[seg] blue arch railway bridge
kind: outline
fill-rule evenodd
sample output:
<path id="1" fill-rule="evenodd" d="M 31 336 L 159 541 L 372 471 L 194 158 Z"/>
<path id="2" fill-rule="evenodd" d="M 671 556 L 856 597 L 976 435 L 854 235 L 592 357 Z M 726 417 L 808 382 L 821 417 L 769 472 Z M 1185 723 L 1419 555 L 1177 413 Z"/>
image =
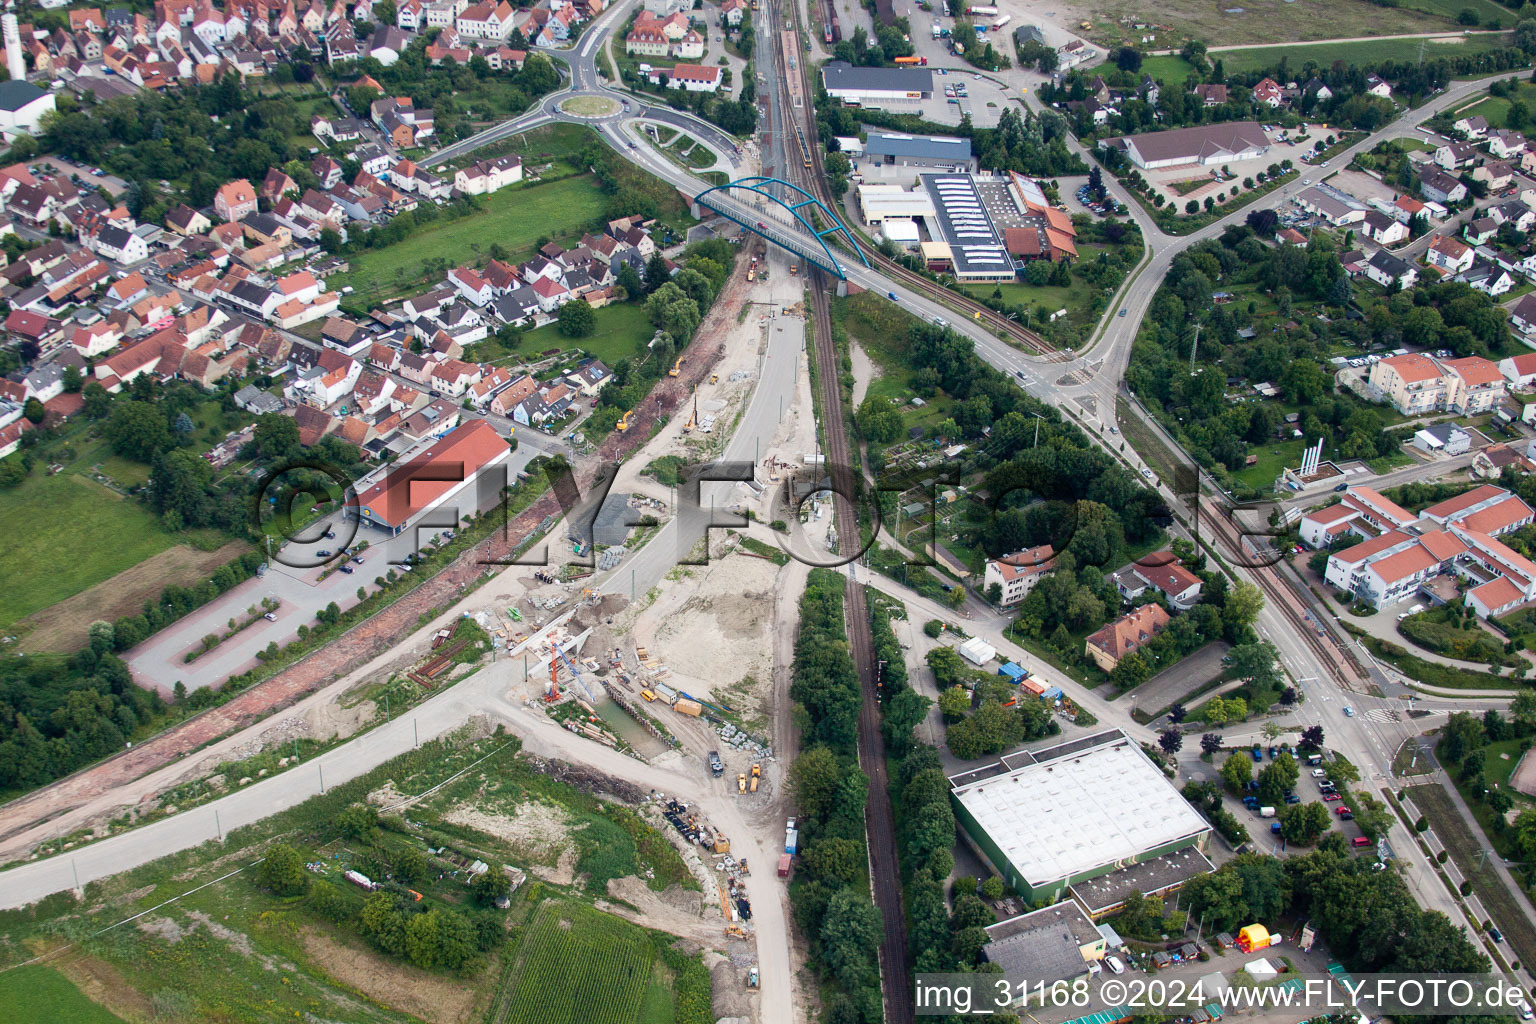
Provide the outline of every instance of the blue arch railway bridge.
<path id="1" fill-rule="evenodd" d="M 827 242 L 840 240 L 866 269 L 870 265 L 853 234 L 823 202 L 798 185 L 774 177 L 750 176 L 707 189 L 693 198 L 695 207 L 706 208 L 792 253 L 841 280 L 848 279 L 844 265 Z"/>

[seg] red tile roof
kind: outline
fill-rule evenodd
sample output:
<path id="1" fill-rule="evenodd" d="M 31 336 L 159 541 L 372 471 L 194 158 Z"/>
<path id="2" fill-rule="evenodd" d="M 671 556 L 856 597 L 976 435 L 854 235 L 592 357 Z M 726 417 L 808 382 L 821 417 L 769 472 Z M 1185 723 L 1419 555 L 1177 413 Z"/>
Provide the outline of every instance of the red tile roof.
<path id="1" fill-rule="evenodd" d="M 400 464 L 383 478 L 358 496 L 358 507 L 370 513 L 366 518 L 391 527 L 399 527 L 416 512 L 427 507 L 458 485 L 458 481 L 412 480 L 411 472 L 426 464 L 462 468 L 460 479 L 467 480 L 494 459 L 507 453 L 508 445 L 487 422 L 478 420 L 456 428 L 409 462 Z"/>

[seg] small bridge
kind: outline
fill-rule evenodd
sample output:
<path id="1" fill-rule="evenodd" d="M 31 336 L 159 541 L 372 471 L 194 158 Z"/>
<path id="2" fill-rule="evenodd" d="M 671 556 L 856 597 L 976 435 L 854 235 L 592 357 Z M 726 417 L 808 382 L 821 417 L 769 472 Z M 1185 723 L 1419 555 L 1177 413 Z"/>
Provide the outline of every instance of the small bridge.
<path id="1" fill-rule="evenodd" d="M 820 201 L 797 185 L 773 177 L 751 176 L 707 189 L 694 198 L 695 206 L 705 207 L 772 243 L 790 251 L 841 280 L 847 279 L 844 267 L 828 244 L 828 236 L 839 237 L 865 267 L 870 267 L 856 239 L 838 217 Z M 804 210 L 811 207 L 809 218 Z M 769 204 L 764 210 L 763 199 Z"/>

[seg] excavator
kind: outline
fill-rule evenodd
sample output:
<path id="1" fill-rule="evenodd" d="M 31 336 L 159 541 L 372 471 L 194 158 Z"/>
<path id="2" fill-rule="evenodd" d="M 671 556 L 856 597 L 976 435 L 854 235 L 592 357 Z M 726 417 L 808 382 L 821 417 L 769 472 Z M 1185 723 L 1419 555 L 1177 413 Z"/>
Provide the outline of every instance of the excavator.
<path id="1" fill-rule="evenodd" d="M 682 429 L 683 434 L 688 434 L 694 429 L 698 422 L 697 409 L 697 387 L 695 386 L 693 390 L 693 405 L 690 417 Z"/>
<path id="2" fill-rule="evenodd" d="M 681 364 L 685 361 L 685 357 L 678 357 L 673 367 L 669 370 L 668 375 L 672 377 L 675 377 L 679 376 Z"/>
<path id="3" fill-rule="evenodd" d="M 633 409 L 625 413 L 617 423 L 616 427 L 619 432 L 626 432 L 629 428 L 629 420 L 633 413 Z"/>

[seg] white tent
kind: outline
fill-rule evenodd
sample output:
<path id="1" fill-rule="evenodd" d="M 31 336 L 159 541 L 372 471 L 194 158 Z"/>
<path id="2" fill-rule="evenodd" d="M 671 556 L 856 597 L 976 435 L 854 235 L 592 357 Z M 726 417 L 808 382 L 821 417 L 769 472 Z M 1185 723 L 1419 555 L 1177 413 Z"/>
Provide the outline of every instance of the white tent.
<path id="1" fill-rule="evenodd" d="M 993 660 L 996 654 L 995 648 L 978 637 L 973 637 L 960 645 L 957 649 L 960 655 L 977 666 L 982 666 Z"/>

